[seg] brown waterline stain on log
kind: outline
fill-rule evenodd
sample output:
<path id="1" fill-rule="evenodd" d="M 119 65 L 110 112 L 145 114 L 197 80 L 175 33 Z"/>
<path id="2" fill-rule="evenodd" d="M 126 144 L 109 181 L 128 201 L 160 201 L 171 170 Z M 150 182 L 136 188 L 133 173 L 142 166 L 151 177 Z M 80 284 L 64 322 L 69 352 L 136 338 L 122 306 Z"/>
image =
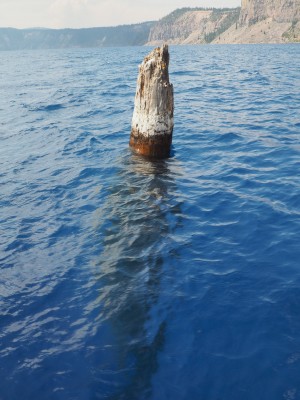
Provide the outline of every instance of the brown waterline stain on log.
<path id="1" fill-rule="evenodd" d="M 171 153 L 172 134 L 162 135 L 158 135 L 150 137 L 146 137 L 143 135 L 136 132 L 131 135 L 130 139 L 130 143 L 129 143 L 131 147 L 136 153 L 150 158 L 161 159 L 169 157 Z"/>

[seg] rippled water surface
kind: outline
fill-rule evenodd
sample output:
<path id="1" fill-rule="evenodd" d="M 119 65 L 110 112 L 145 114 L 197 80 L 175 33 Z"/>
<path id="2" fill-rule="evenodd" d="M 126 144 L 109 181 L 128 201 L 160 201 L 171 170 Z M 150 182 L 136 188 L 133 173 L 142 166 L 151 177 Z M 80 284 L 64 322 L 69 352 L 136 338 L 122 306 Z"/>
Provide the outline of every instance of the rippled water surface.
<path id="1" fill-rule="evenodd" d="M 15 52 L 0 52 L 0 315 L 0 400 L 7 400 L 147 400 L 300 400 L 300 145 L 300 45 L 171 47 L 170 72 L 175 91 L 176 112 L 172 157 L 166 161 L 152 162 L 133 155 L 128 146 L 138 65 L 150 48 Z"/>

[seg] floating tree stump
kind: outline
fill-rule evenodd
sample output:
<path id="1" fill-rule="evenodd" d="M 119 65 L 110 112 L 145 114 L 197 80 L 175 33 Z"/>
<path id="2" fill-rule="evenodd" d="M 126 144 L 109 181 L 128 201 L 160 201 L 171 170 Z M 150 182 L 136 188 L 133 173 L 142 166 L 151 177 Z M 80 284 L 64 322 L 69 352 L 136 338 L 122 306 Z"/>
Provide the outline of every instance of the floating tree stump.
<path id="1" fill-rule="evenodd" d="M 162 48 L 156 48 L 145 58 L 139 69 L 135 102 L 130 140 L 130 146 L 135 152 L 148 157 L 160 159 L 168 157 L 170 155 L 174 122 L 173 116 L 174 110 L 173 86 L 169 81 L 169 75 L 168 71 L 169 61 L 168 45 L 163 45 Z"/>

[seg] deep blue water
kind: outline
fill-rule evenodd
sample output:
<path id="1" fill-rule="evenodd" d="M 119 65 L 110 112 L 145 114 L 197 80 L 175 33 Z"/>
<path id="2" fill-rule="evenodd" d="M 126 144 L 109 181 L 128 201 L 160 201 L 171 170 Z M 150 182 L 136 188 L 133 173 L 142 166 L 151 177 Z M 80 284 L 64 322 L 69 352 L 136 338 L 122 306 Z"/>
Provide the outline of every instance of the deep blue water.
<path id="1" fill-rule="evenodd" d="M 132 154 L 128 146 L 138 66 L 150 48 L 135 48 L 17 52 L 0 52 L 0 265 L 0 400 L 147 400 L 300 400 L 300 45 L 232 46 L 171 47 L 170 73 L 175 92 L 175 123 L 172 158 L 154 163 Z"/>

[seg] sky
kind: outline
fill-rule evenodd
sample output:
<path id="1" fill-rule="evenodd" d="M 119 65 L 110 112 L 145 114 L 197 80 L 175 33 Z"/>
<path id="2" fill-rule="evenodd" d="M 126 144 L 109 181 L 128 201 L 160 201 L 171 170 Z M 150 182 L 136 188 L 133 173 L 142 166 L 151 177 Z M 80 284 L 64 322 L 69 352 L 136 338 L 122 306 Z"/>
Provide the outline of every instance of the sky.
<path id="1" fill-rule="evenodd" d="M 161 18 L 177 8 L 186 7 L 235 7 L 240 5 L 241 0 L 164 0 L 75 0 L 0 0 L 0 27 L 7 27 L 24 28 L 35 27 L 62 28 L 66 27 L 75 28 L 88 27 L 111 26 L 141 22 L 153 20 L 157 20 Z"/>

